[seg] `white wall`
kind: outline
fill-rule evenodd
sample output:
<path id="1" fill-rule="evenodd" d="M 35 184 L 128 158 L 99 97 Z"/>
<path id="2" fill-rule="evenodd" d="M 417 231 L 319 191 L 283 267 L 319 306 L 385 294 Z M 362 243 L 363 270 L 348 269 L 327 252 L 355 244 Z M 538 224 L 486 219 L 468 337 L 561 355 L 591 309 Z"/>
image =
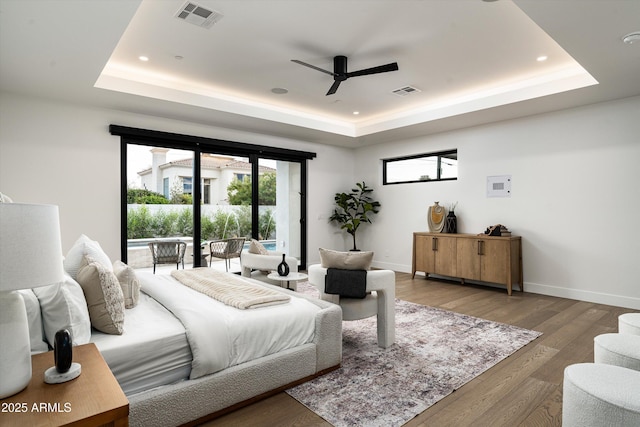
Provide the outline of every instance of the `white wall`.
<path id="1" fill-rule="evenodd" d="M 318 261 L 317 247 L 337 247 L 342 244 L 341 234 L 328 224 L 326 218 L 333 207 L 333 194 L 351 183 L 354 158 L 352 150 L 317 144 L 313 144 L 148 116 L 60 103 L 0 92 L 0 191 L 12 197 L 16 202 L 57 204 L 60 208 L 63 252 L 67 252 L 81 232 L 100 242 L 103 248 L 113 260 L 120 258 L 120 138 L 109 133 L 108 126 L 112 124 L 209 137 L 316 152 L 318 157 L 309 161 L 308 234 L 309 260 Z"/>
<path id="2" fill-rule="evenodd" d="M 640 161 L 640 96 L 617 101 L 476 127 L 357 150 L 356 177 L 376 186 L 374 193 L 383 206 L 375 221 L 359 237 L 360 245 L 376 251 L 376 265 L 410 272 L 412 232 L 427 230 L 426 210 L 435 200 L 446 206 L 456 200 L 459 232 L 482 233 L 488 225 L 499 223 L 506 225 L 514 234 L 522 236 L 525 290 L 535 292 L 640 309 Z M 452 182 L 430 182 L 382 186 L 381 158 L 457 148 L 459 157 L 459 180 Z M 512 175 L 512 198 L 486 198 L 486 178 L 493 175 Z"/>
<path id="3" fill-rule="evenodd" d="M 64 252 L 82 232 L 99 241 L 112 260 L 119 257 L 120 222 L 119 137 L 109 135 L 108 124 L 114 124 L 317 152 L 317 158 L 309 161 L 308 250 L 310 264 L 318 261 L 317 247 L 349 249 L 349 236 L 328 223 L 335 192 L 347 190 L 363 179 L 375 188 L 375 196 L 382 202 L 382 210 L 371 226 L 359 230 L 358 247 L 376 251 L 376 265 L 410 272 L 412 231 L 426 230 L 426 208 L 436 200 L 445 205 L 458 200 L 459 232 L 480 233 L 490 224 L 503 223 L 523 238 L 525 290 L 640 309 L 640 233 L 637 226 L 640 208 L 640 97 L 402 141 L 352 150 L 204 126 L 191 123 L 0 93 L 0 190 L 19 202 L 59 204 Z M 381 158 L 458 148 L 460 176 L 457 181 L 381 186 Z M 486 199 L 485 192 L 486 176 L 512 174 L 514 195 L 508 199 Z"/>

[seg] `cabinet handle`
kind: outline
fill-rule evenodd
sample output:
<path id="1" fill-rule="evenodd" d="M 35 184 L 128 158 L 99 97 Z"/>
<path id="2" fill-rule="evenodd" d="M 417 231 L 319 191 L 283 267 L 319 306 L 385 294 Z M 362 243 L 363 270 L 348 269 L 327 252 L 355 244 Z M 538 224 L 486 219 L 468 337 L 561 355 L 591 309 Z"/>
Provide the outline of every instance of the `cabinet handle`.
<path id="1" fill-rule="evenodd" d="M 433 238 L 432 241 L 432 249 L 433 251 L 437 251 L 437 240 L 438 240 L 437 238 Z"/>
<path id="2" fill-rule="evenodd" d="M 478 244 L 477 249 L 477 253 L 478 255 L 482 255 L 483 254 L 482 247 L 483 241 L 479 240 L 477 242 Z"/>

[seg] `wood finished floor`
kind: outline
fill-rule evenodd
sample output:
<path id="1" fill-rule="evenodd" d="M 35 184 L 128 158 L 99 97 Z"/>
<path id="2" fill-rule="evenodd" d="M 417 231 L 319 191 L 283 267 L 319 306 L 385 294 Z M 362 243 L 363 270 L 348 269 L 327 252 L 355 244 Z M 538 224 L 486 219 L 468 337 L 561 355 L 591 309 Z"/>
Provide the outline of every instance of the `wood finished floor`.
<path id="1" fill-rule="evenodd" d="M 461 284 L 447 281 L 427 280 L 422 276 L 412 279 L 410 274 L 396 273 L 396 298 L 543 332 L 542 336 L 406 423 L 405 427 L 448 426 L 561 426 L 563 369 L 570 364 L 593 361 L 593 338 L 599 334 L 617 332 L 617 319 L 620 314 L 635 310 L 515 291 L 510 298 L 504 289 Z M 327 422 L 283 392 L 202 425 L 208 427 L 233 426 L 331 426 Z"/>

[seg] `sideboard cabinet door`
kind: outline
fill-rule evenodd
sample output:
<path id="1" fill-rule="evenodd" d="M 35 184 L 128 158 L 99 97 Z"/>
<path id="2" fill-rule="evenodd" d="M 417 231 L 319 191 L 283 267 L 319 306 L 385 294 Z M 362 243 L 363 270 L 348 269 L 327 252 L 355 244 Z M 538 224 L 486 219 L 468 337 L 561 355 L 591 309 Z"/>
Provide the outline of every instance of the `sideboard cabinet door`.
<path id="1" fill-rule="evenodd" d="M 457 240 L 457 275 L 459 277 L 471 280 L 481 280 L 480 252 L 482 248 L 482 240 L 471 238 L 461 238 Z"/>
<path id="2" fill-rule="evenodd" d="M 433 273 L 448 276 L 457 276 L 457 265 L 456 261 L 457 247 L 456 243 L 457 239 L 455 237 L 441 236 L 434 238 L 436 239 L 435 266 Z"/>
<path id="3" fill-rule="evenodd" d="M 509 263 L 510 258 L 509 249 L 509 241 L 505 240 L 482 240 L 480 251 L 480 280 L 483 281 L 508 285 L 510 276 Z"/>

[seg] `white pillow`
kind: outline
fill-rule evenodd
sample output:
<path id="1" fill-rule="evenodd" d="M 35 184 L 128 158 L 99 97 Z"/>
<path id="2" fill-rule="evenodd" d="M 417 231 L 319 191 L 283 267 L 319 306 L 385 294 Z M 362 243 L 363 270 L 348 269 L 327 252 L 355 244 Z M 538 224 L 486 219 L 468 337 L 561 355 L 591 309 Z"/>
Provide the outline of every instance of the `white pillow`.
<path id="1" fill-rule="evenodd" d="M 40 305 L 38 300 L 32 289 L 27 289 L 17 291 L 22 295 L 24 302 L 27 315 L 30 340 L 31 353 L 48 351 L 48 346 L 44 337 L 43 325 Z"/>
<path id="2" fill-rule="evenodd" d="M 135 270 L 118 259 L 113 265 L 114 274 L 115 274 L 121 286 L 124 297 L 125 308 L 128 309 L 135 307 L 138 303 L 141 285 L 135 273 Z"/>
<path id="3" fill-rule="evenodd" d="M 67 329 L 71 335 L 73 345 L 79 345 L 88 343 L 91 336 L 91 325 L 87 305 L 82 288 L 69 274 L 65 274 L 65 281 L 59 284 L 36 288 L 32 288 L 40 303 L 45 336 L 49 344 L 53 346 L 55 334 L 58 330 Z"/>
<path id="4" fill-rule="evenodd" d="M 82 234 L 74 244 L 67 254 L 63 262 L 65 271 L 75 280 L 77 280 L 77 274 L 81 266 L 82 266 L 85 255 L 89 256 L 99 263 L 109 271 L 113 271 L 113 268 L 110 259 L 102 249 L 99 243 Z"/>

